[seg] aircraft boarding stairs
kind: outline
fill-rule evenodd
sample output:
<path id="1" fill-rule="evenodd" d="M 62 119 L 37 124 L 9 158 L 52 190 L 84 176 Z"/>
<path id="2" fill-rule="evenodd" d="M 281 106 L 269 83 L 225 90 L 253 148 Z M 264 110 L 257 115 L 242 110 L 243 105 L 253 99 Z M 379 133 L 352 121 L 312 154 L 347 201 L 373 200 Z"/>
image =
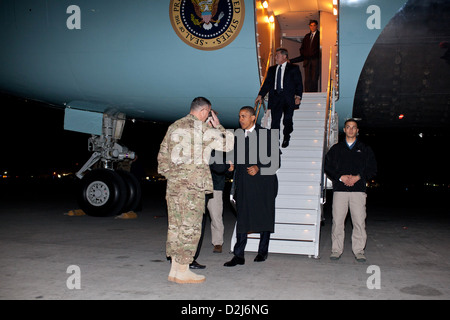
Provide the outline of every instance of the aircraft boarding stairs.
<path id="1" fill-rule="evenodd" d="M 322 167 L 327 105 L 326 107 L 327 93 L 304 93 L 300 109 L 294 112 L 294 130 L 291 136 L 290 145 L 282 150 L 281 167 L 277 173 L 279 185 L 278 194 L 276 200 L 275 231 L 271 236 L 269 247 L 269 253 L 300 254 L 319 258 L 319 242 L 322 211 L 322 189 L 321 185 L 323 176 Z M 248 234 L 248 240 L 245 251 L 258 252 L 259 233 Z M 232 236 L 231 251 L 236 241 L 236 227 Z"/>

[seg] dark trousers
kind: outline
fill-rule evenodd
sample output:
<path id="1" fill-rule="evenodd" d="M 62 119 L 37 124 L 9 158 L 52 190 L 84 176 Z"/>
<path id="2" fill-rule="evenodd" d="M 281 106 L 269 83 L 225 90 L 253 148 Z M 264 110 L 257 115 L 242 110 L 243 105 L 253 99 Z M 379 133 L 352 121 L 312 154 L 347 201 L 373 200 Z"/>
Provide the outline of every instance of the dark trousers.
<path id="1" fill-rule="evenodd" d="M 244 258 L 244 255 L 245 247 L 247 243 L 247 233 L 237 233 L 237 240 L 233 250 L 234 255 L 240 258 Z M 260 232 L 260 240 L 259 244 L 258 253 L 265 257 L 268 253 L 269 244 L 270 236 L 270 232 L 268 231 L 263 231 L 265 232 Z"/>
<path id="2" fill-rule="evenodd" d="M 205 227 L 207 218 L 207 214 L 205 212 L 203 215 L 201 231 L 201 236 L 199 240 L 196 252 L 193 259 L 195 261 L 198 257 L 200 253 L 202 244 L 205 231 Z"/>
<path id="3" fill-rule="evenodd" d="M 207 217 L 209 214 L 207 207 L 208 201 L 213 197 L 209 194 L 208 194 L 206 195 L 205 196 L 205 213 L 203 214 L 201 230 L 201 235 L 198 244 L 196 252 L 193 259 L 195 261 L 198 257 L 200 253 L 202 245 L 204 235 L 205 231 L 205 227 L 207 222 Z"/>
<path id="4" fill-rule="evenodd" d="M 320 72 L 320 68 L 321 60 L 319 59 L 310 59 L 312 60 L 308 60 L 308 62 L 306 66 L 304 64 L 305 78 L 305 83 L 304 81 L 305 86 L 304 91 L 307 92 L 318 92 L 318 83 Z"/>
<path id="5" fill-rule="evenodd" d="M 285 94 L 281 93 L 280 94 L 274 93 L 271 99 L 271 117 L 272 115 L 271 129 L 280 129 L 280 125 L 281 119 L 284 113 L 283 124 L 284 128 L 283 131 L 283 135 L 285 140 L 290 140 L 290 135 L 293 131 L 293 120 L 294 108 L 290 107 Z"/>

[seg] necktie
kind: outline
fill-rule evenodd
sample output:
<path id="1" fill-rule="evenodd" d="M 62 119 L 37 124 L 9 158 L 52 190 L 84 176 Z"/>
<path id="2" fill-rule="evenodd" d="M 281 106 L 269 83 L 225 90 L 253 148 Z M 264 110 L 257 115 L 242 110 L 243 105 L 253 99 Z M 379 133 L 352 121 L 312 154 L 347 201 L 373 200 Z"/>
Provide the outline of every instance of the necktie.
<path id="1" fill-rule="evenodd" d="M 278 66 L 276 81 L 276 87 L 277 93 L 280 93 L 282 89 L 281 86 L 281 65 Z"/>
<path id="2" fill-rule="evenodd" d="M 312 42 L 314 37 L 314 33 L 311 33 L 310 40 L 312 44 Z"/>

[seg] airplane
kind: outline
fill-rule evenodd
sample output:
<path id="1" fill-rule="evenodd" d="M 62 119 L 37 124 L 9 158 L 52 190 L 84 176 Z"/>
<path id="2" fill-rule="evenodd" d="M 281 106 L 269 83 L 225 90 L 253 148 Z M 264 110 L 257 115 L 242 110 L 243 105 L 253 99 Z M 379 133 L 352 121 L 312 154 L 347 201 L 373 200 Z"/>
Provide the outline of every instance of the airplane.
<path id="1" fill-rule="evenodd" d="M 154 121 L 174 121 L 187 114 L 187 107 L 195 96 L 204 96 L 211 100 L 224 125 L 236 124 L 236 110 L 245 105 L 253 105 L 268 66 L 272 65 L 275 48 L 283 46 L 288 49 L 292 58 L 296 56 L 311 19 L 318 20 L 321 33 L 322 68 L 319 86 L 322 92 L 331 91 L 337 119 L 358 118 L 367 128 L 414 128 L 422 130 L 446 130 L 449 126 L 450 87 L 448 77 L 449 70 L 450 12 L 448 0 L 267 0 L 137 0 L 129 1 L 5 0 L 0 2 L 1 21 L 0 36 L 1 43 L 0 92 L 65 109 L 64 129 L 91 134 L 88 143 L 92 156 L 76 175 L 84 182 L 78 198 L 80 205 L 87 214 L 94 216 L 111 216 L 135 207 L 140 191 L 139 183 L 125 170 L 117 170 L 118 164 L 134 159 L 134 152 L 119 143 L 126 119 L 146 119 Z M 328 87 L 330 75 L 333 80 L 333 88 Z"/>

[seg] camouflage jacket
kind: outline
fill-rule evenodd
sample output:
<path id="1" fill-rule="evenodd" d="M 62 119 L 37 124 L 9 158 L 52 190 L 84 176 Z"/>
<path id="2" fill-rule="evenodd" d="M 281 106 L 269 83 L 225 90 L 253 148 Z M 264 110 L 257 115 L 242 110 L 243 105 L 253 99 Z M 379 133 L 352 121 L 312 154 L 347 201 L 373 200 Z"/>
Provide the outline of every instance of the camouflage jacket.
<path id="1" fill-rule="evenodd" d="M 212 149 L 227 152 L 232 150 L 234 146 L 234 136 L 232 132 L 228 131 L 220 124 L 217 128 L 213 128 L 201 121 L 193 115 L 189 114 L 170 125 L 164 138 L 160 146 L 158 157 L 158 173 L 166 177 L 168 181 L 168 189 L 204 191 L 206 193 L 212 193 L 213 189 L 212 179 L 209 165 L 209 161 Z"/>

